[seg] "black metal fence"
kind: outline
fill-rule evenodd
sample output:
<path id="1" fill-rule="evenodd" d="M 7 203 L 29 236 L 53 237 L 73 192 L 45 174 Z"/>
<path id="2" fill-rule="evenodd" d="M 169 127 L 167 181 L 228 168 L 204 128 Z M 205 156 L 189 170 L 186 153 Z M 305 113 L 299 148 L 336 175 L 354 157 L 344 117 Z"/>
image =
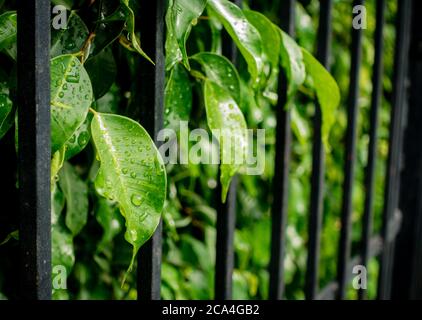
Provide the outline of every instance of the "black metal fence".
<path id="1" fill-rule="evenodd" d="M 396 41 L 389 151 L 382 233 L 373 236 L 372 224 L 374 193 L 374 170 L 377 159 L 378 113 L 382 99 L 383 55 L 383 38 L 386 0 L 376 0 L 375 57 L 373 71 L 373 90 L 370 117 L 370 140 L 365 181 L 366 196 L 363 220 L 363 231 L 359 256 L 351 257 L 351 225 L 352 197 L 356 161 L 357 121 L 359 110 L 359 79 L 361 66 L 362 30 L 350 28 L 352 34 L 350 82 L 348 105 L 348 125 L 345 142 L 345 157 L 343 196 L 337 278 L 325 288 L 319 288 L 319 266 L 324 186 L 324 150 L 321 137 L 321 112 L 318 107 L 314 119 L 314 130 L 307 269 L 305 287 L 306 299 L 345 299 L 346 286 L 352 275 L 352 267 L 357 264 L 366 265 L 370 258 L 379 256 L 381 264 L 378 289 L 378 298 L 422 298 L 422 172 L 422 94 L 422 43 L 419 1 L 397 0 Z M 51 295 L 50 174 L 50 101 L 49 47 L 50 39 L 50 0 L 26 1 L 20 0 L 18 11 L 18 86 L 19 123 L 19 203 L 21 246 L 20 263 L 21 297 L 28 299 L 49 299 Z M 286 243 L 287 203 L 291 139 L 289 111 L 283 108 L 286 97 L 285 81 L 280 81 L 280 98 L 277 116 L 275 171 L 273 191 L 271 257 L 270 266 L 270 299 L 282 299 L 284 291 L 283 265 Z M 163 125 L 164 59 L 163 49 L 165 0 L 141 0 L 143 46 L 156 60 L 156 68 L 140 61 L 142 73 L 139 79 L 142 104 L 155 107 L 142 109 L 143 124 L 154 137 Z M 228 299 L 232 298 L 232 275 L 234 264 L 233 244 L 236 210 L 236 180 L 230 190 L 227 205 L 218 206 L 217 226 L 215 299 Z M 141 249 L 138 267 L 138 295 L 140 299 L 160 299 L 160 281 L 162 229 L 161 224 L 152 239 Z M 335 1 L 321 0 L 317 57 L 329 70 L 332 39 L 332 8 Z M 280 19 L 284 30 L 293 36 L 295 29 L 295 0 L 280 0 Z M 235 63 L 237 54 L 233 45 L 226 41 L 226 53 Z M 363 0 L 350 1 L 350 6 L 365 4 Z M 359 292 L 360 298 L 364 298 L 364 292 Z"/>

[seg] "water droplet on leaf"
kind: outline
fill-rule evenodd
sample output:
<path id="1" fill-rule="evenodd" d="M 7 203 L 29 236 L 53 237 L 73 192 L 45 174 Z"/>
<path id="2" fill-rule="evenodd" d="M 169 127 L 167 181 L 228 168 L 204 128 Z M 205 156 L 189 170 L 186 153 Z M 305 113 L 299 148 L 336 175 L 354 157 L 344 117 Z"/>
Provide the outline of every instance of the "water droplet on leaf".
<path id="1" fill-rule="evenodd" d="M 142 197 L 139 195 L 134 194 L 133 196 L 132 194 L 131 200 L 132 204 L 137 207 L 141 206 L 142 202 Z"/>

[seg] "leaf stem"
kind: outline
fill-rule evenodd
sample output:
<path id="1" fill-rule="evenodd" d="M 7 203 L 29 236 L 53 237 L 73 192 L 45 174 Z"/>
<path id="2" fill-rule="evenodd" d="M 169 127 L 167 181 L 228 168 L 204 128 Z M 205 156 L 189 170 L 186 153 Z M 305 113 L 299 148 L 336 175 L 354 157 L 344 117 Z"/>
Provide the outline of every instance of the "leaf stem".
<path id="1" fill-rule="evenodd" d="M 190 75 L 197 79 L 205 81 L 207 80 L 207 77 L 200 72 L 196 70 L 191 70 L 190 73 Z"/>
<path id="2" fill-rule="evenodd" d="M 89 109 L 89 113 L 90 111 L 93 115 L 94 113 L 94 116 L 98 114 L 96 110 L 90 107 Z"/>
<path id="3" fill-rule="evenodd" d="M 90 49 L 94 38 L 95 38 L 96 34 L 93 32 L 91 32 L 88 37 L 83 46 L 78 54 L 81 55 L 81 62 L 83 65 L 88 58 L 90 53 Z"/>

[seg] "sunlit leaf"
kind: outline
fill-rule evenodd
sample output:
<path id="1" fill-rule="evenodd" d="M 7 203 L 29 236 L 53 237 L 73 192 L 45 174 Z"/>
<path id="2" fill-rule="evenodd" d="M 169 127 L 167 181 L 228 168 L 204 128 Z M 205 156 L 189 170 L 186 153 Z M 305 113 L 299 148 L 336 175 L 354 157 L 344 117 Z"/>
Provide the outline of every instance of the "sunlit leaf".
<path id="1" fill-rule="evenodd" d="M 95 183 L 97 191 L 103 196 L 118 203 L 120 210 L 126 221 L 125 239 L 133 246 L 133 257 L 129 270 L 131 270 L 137 251 L 153 234 L 159 223 L 164 204 L 166 193 L 166 174 L 163 161 L 150 136 L 138 123 L 123 116 L 95 113 L 91 127 L 92 135 L 101 165 Z"/>
<path id="2" fill-rule="evenodd" d="M 340 95 L 340 90 L 335 80 L 330 74 L 309 52 L 302 48 L 304 62 L 306 66 L 306 71 L 309 77 L 311 77 L 313 81 L 313 87 L 316 93 L 321 108 L 322 116 L 322 137 L 326 147 L 328 147 L 328 140 L 330 131 L 336 120 L 336 110 L 340 103 L 341 96 Z"/>
<path id="3" fill-rule="evenodd" d="M 258 31 L 261 37 L 263 46 L 263 55 L 262 55 L 265 65 L 264 76 L 269 77 L 272 71 L 278 70 L 278 66 L 280 58 L 280 51 L 281 41 L 279 32 L 276 29 L 273 24 L 267 17 L 260 13 L 252 10 L 244 10 L 243 12 L 248 20 Z"/>
<path id="4" fill-rule="evenodd" d="M 226 0 L 209 0 L 208 5 L 210 13 L 217 16 L 239 49 L 239 50 L 245 59 L 248 65 L 248 69 L 255 84 L 258 84 L 260 75 L 263 70 L 262 49 L 262 40 L 258 31 L 247 19 L 240 8 L 230 1 Z"/>
<path id="5" fill-rule="evenodd" d="M 235 100 L 239 105 L 241 100 L 240 93 L 240 82 L 238 73 L 236 69 L 230 61 L 226 58 L 217 54 L 211 53 L 202 52 L 195 55 L 190 58 L 200 63 L 205 72 L 206 77 L 216 83 L 221 87 L 225 88 Z"/>
<path id="6" fill-rule="evenodd" d="M 225 202 L 230 183 L 233 176 L 244 166 L 248 147 L 247 132 L 246 133 L 247 126 L 243 115 L 233 97 L 228 92 L 213 81 L 207 80 L 204 85 L 204 95 L 208 125 L 211 130 L 220 130 L 216 138 L 220 142 L 221 174 L 220 179 L 222 187 L 222 201 Z"/>
<path id="7" fill-rule="evenodd" d="M 305 63 L 301 48 L 297 44 L 288 34 L 279 29 L 281 37 L 282 42 L 281 51 L 281 64 L 286 74 L 288 82 L 288 93 L 290 99 L 298 87 L 304 83 L 306 76 Z"/>

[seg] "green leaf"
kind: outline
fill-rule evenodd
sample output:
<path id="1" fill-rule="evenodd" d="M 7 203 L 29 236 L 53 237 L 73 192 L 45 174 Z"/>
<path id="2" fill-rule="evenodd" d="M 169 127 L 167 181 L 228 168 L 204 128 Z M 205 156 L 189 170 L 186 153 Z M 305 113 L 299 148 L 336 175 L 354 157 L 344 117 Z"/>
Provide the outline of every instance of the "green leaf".
<path id="1" fill-rule="evenodd" d="M 217 16 L 239 49 L 248 64 L 248 69 L 252 79 L 255 84 L 259 84 L 259 76 L 263 70 L 262 49 L 262 40 L 258 31 L 247 19 L 240 8 L 228 0 L 209 0 L 208 5 L 210 13 Z"/>
<path id="2" fill-rule="evenodd" d="M 8 53 L 10 57 L 16 60 L 17 46 L 17 15 L 15 11 L 4 12 L 0 17 L 0 51 L 4 51 Z"/>
<path id="3" fill-rule="evenodd" d="M 73 242 L 73 236 L 64 225 L 61 217 L 61 213 L 64 207 L 64 198 L 63 194 L 57 186 L 57 184 L 55 184 L 52 189 L 51 198 L 51 203 L 52 227 L 51 231 L 52 243 L 52 267 L 59 266 L 65 267 L 68 276 L 71 272 L 75 261 L 75 256 Z M 56 297 L 60 290 L 53 290 L 53 296 Z M 54 274 L 52 276 L 54 279 Z"/>
<path id="4" fill-rule="evenodd" d="M 260 13 L 252 10 L 243 10 L 244 13 L 249 22 L 257 29 L 261 37 L 262 41 L 263 55 L 263 59 L 266 66 L 265 74 L 269 77 L 272 68 L 277 71 L 280 57 L 280 52 L 281 42 L 280 35 L 274 27 L 274 25 L 267 17 Z"/>
<path id="5" fill-rule="evenodd" d="M 66 203 L 66 217 L 65 221 L 66 225 L 75 237 L 80 232 L 87 222 L 88 210 L 88 191 L 87 184 L 81 180 L 72 165 L 68 163 L 64 163 L 63 169 L 60 171 L 59 178 L 59 185 L 65 197 Z"/>
<path id="6" fill-rule="evenodd" d="M 244 166 L 248 147 L 247 132 L 246 133 L 247 126 L 243 115 L 234 98 L 223 88 L 213 81 L 206 80 L 204 86 L 204 95 L 208 126 L 212 130 L 223 130 L 216 137 L 220 144 L 221 172 L 220 180 L 222 185 L 222 201 L 225 202 L 230 183 L 233 176 Z"/>
<path id="7" fill-rule="evenodd" d="M 180 121 L 188 121 L 190 116 L 192 105 L 192 89 L 189 76 L 185 69 L 181 64 L 177 64 L 172 70 L 166 85 L 165 92 L 165 126 L 178 131 Z"/>
<path id="8" fill-rule="evenodd" d="M 202 52 L 195 55 L 190 58 L 196 61 L 201 65 L 205 72 L 208 79 L 216 83 L 221 87 L 225 88 L 235 100 L 239 105 L 241 100 L 240 89 L 240 82 L 238 73 L 236 69 L 230 61 L 226 58 L 217 54 L 211 53 Z"/>
<path id="9" fill-rule="evenodd" d="M 62 5 L 67 8 L 66 9 L 70 10 L 73 6 L 74 4 L 74 0 L 52 0 L 52 3 L 56 5 Z"/>
<path id="10" fill-rule="evenodd" d="M 96 100 L 104 96 L 109 90 L 112 85 L 115 81 L 117 73 L 117 68 L 116 64 L 111 48 L 107 47 L 97 55 L 87 60 L 84 66 L 90 77 L 93 88 L 94 95 Z"/>
<path id="11" fill-rule="evenodd" d="M 123 11 L 125 12 L 126 18 L 126 27 L 128 31 L 128 37 L 130 40 L 132 49 L 139 53 L 142 56 L 152 63 L 154 64 L 154 63 L 142 49 L 140 43 L 140 42 L 136 35 L 135 30 L 135 15 L 131 7 L 130 8 L 129 0 L 120 0 L 122 7 Z"/>
<path id="12" fill-rule="evenodd" d="M 167 55 L 166 58 L 166 66 L 167 70 L 171 69 L 175 64 L 182 61 L 187 69 L 190 70 L 189 62 L 186 47 L 186 43 L 192 28 L 192 26 L 196 25 L 198 19 L 202 14 L 207 4 L 207 0 L 170 0 L 166 18 L 167 31 L 166 48 Z"/>
<path id="13" fill-rule="evenodd" d="M 58 179 L 58 176 L 59 172 L 63 166 L 65 159 L 65 148 L 63 147 L 53 154 L 51 162 L 51 185 L 53 189 L 53 187 Z"/>
<path id="14" fill-rule="evenodd" d="M 336 120 L 336 110 L 339 106 L 341 97 L 340 94 L 340 90 L 335 80 L 325 68 L 306 50 L 302 48 L 303 56 L 306 67 L 306 71 L 309 77 L 311 77 L 313 81 L 313 87 L 318 98 L 322 114 L 322 138 L 325 145 L 328 149 L 329 144 L 328 141 L 330 131 Z"/>
<path id="15" fill-rule="evenodd" d="M 0 241 L 0 246 L 2 246 L 9 242 L 11 239 L 18 240 L 19 240 L 19 230 L 16 230 L 7 235 L 5 239 L 1 242 Z"/>
<path id="16" fill-rule="evenodd" d="M 52 58 L 60 55 L 67 54 L 71 54 L 79 52 L 83 47 L 89 36 L 89 31 L 87 27 L 81 18 L 73 11 L 68 15 L 67 24 L 65 29 L 58 29 L 52 28 L 51 37 L 51 51 L 50 53 Z"/>
<path id="17" fill-rule="evenodd" d="M 93 93 L 89 76 L 78 59 L 72 55 L 63 55 L 52 59 L 51 64 L 51 129 L 52 149 L 53 153 L 60 149 L 66 143 L 85 120 L 90 106 L 93 100 Z"/>
<path id="18" fill-rule="evenodd" d="M 6 134 L 13 125 L 15 113 L 15 109 L 12 102 L 9 97 L 9 90 L 6 83 L 0 83 L 0 139 Z"/>
<path id="19" fill-rule="evenodd" d="M 285 71 L 287 79 L 289 83 L 288 88 L 288 96 L 290 100 L 299 86 L 303 84 L 306 78 L 306 74 L 305 63 L 301 48 L 297 44 L 291 37 L 280 29 L 279 30 L 282 42 L 281 51 L 281 65 Z"/>
<path id="20" fill-rule="evenodd" d="M 112 0 L 102 0 L 100 4 L 97 0 L 99 8 L 98 9 L 98 20 L 95 26 L 95 31 L 94 29 L 95 37 L 92 42 L 91 51 L 91 55 L 94 56 L 98 54 L 112 43 L 119 38 L 123 31 L 125 26 L 126 20 L 126 16 L 124 11 L 120 3 Z"/>
<path id="21" fill-rule="evenodd" d="M 144 128 L 131 119 L 116 115 L 95 113 L 91 127 L 92 135 L 101 165 L 94 184 L 99 194 L 118 203 L 121 213 L 126 221 L 125 239 L 133 246 L 133 256 L 129 271 L 131 270 L 138 250 L 153 234 L 159 223 L 164 204 L 166 193 L 166 174 L 163 161 L 152 140 Z"/>
<path id="22" fill-rule="evenodd" d="M 82 124 L 65 144 L 65 160 L 69 160 L 78 154 L 85 149 L 85 148 L 89 143 L 91 138 L 90 127 L 92 118 L 92 114 L 88 114 L 87 118 L 85 120 Z"/>

